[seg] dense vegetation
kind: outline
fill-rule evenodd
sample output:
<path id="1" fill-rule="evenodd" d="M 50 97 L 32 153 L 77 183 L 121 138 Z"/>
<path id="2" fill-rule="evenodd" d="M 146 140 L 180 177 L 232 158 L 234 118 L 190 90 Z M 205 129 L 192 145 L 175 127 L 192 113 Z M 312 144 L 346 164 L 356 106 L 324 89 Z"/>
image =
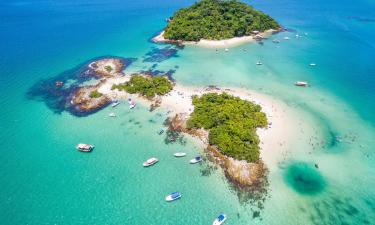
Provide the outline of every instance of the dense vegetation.
<path id="1" fill-rule="evenodd" d="M 133 75 L 129 81 L 122 84 L 112 86 L 112 89 L 124 90 L 130 93 L 138 93 L 144 96 L 151 98 L 155 96 L 156 95 L 163 95 L 171 91 L 173 87 L 173 84 L 167 79 L 169 78 L 159 76 L 155 77 L 146 77 L 139 75 Z"/>
<path id="2" fill-rule="evenodd" d="M 202 96 L 193 98 L 193 104 L 195 107 L 193 112 L 187 123 L 188 128 L 203 128 L 209 131 L 209 144 L 217 146 L 223 154 L 239 160 L 245 160 L 249 162 L 256 162 L 259 158 L 259 139 L 256 133 L 256 127 L 265 127 L 267 124 L 267 120 L 265 114 L 261 110 L 260 106 L 225 93 L 222 94 L 210 93 Z"/>
<path id="3" fill-rule="evenodd" d="M 217 40 L 249 35 L 254 31 L 263 31 L 271 29 L 277 29 L 281 27 L 274 19 L 244 3 L 233 0 L 202 0 L 187 8 L 183 8 L 179 10 L 174 14 L 165 30 L 164 37 L 168 39 L 175 40 L 196 41 L 203 39 Z"/>
<path id="4" fill-rule="evenodd" d="M 92 91 L 91 91 L 89 95 L 90 98 L 98 98 L 102 96 L 103 94 L 99 92 L 96 90 Z"/>
<path id="5" fill-rule="evenodd" d="M 108 65 L 104 67 L 107 72 L 109 73 L 114 69 L 109 65 Z"/>

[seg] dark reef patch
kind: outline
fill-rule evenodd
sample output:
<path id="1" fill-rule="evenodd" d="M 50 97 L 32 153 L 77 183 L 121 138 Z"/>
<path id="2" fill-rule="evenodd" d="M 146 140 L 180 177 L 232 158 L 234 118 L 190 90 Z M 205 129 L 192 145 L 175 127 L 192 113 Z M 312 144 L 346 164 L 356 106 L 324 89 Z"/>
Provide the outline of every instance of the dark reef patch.
<path id="1" fill-rule="evenodd" d="M 93 113 L 97 112 L 99 109 L 88 112 L 77 111 L 75 107 L 72 106 L 70 102 L 74 94 L 80 87 L 83 83 L 92 80 L 97 80 L 101 77 L 91 69 L 87 66 L 92 62 L 106 58 L 116 58 L 121 59 L 124 64 L 124 69 L 137 59 L 133 58 L 125 58 L 109 56 L 104 56 L 89 60 L 71 69 L 65 71 L 53 77 L 45 79 L 40 80 L 36 83 L 30 87 L 26 94 L 27 99 L 33 100 L 40 101 L 45 103 L 49 109 L 56 113 L 62 113 L 64 110 L 76 116 L 86 116 Z M 102 106 L 104 107 L 109 104 Z"/>
<path id="2" fill-rule="evenodd" d="M 148 70 L 143 70 L 139 71 L 139 73 L 152 76 L 167 76 L 170 81 L 174 82 L 175 80 L 173 78 L 173 74 L 177 71 L 173 69 L 171 69 L 167 71 L 157 70 L 155 70 L 152 68 Z"/>
<path id="3" fill-rule="evenodd" d="M 178 48 L 174 46 L 166 46 L 162 48 L 153 47 L 155 48 L 153 48 L 143 56 L 143 62 L 151 62 L 158 63 L 166 60 L 172 57 L 178 57 L 177 52 L 178 52 Z"/>
<path id="4" fill-rule="evenodd" d="M 295 162 L 288 166 L 285 171 L 284 177 L 286 182 L 292 189 L 301 194 L 306 195 L 313 195 L 321 193 L 326 187 L 326 182 L 322 176 L 319 172 L 314 166 L 307 163 L 301 162 Z"/>
<path id="5" fill-rule="evenodd" d="M 307 214 L 310 219 L 311 223 L 315 225 L 328 224 L 374 224 L 369 221 L 374 221 L 375 217 L 375 213 L 368 213 L 365 211 L 359 209 L 364 207 L 357 206 L 358 201 L 355 199 L 339 196 L 335 193 L 328 193 L 329 196 L 325 197 L 324 200 L 315 200 L 310 204 L 306 210 L 301 211 L 302 213 Z"/>

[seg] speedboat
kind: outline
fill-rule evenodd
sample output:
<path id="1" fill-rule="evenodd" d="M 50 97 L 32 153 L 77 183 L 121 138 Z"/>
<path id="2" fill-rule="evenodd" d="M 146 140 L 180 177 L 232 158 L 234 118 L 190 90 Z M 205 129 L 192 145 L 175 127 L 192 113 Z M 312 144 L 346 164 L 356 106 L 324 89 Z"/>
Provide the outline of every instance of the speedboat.
<path id="1" fill-rule="evenodd" d="M 110 112 L 109 117 L 116 117 L 116 114 L 115 113 L 111 113 Z"/>
<path id="2" fill-rule="evenodd" d="M 290 40 L 290 38 L 288 37 L 284 37 L 284 40 Z"/>
<path id="3" fill-rule="evenodd" d="M 94 148 L 94 146 L 89 144 L 80 143 L 76 146 L 77 150 L 78 150 L 82 152 L 91 152 Z"/>
<path id="4" fill-rule="evenodd" d="M 307 87 L 308 85 L 308 83 L 303 81 L 298 81 L 294 83 L 296 85 L 294 86 Z"/>
<path id="5" fill-rule="evenodd" d="M 182 157 L 186 156 L 186 153 L 182 152 L 181 152 L 174 153 L 174 156 L 177 157 Z"/>
<path id="6" fill-rule="evenodd" d="M 262 62 L 261 61 L 257 61 L 256 65 L 262 65 Z"/>
<path id="7" fill-rule="evenodd" d="M 136 103 L 129 98 L 128 100 L 129 108 L 132 109 L 136 106 Z"/>
<path id="8" fill-rule="evenodd" d="M 223 224 L 226 220 L 227 218 L 225 214 L 221 214 L 214 220 L 213 225 L 219 225 Z"/>
<path id="9" fill-rule="evenodd" d="M 157 163 L 159 160 L 156 158 L 151 158 L 149 159 L 143 163 L 144 168 L 145 167 L 148 167 L 153 165 Z"/>
<path id="10" fill-rule="evenodd" d="M 117 100 L 115 101 L 110 105 L 113 107 L 115 107 L 119 105 L 121 103 Z"/>
<path id="11" fill-rule="evenodd" d="M 166 196 L 165 200 L 169 202 L 174 201 L 180 198 L 181 198 L 182 194 L 179 192 L 174 192 L 170 194 L 171 195 Z"/>
<path id="12" fill-rule="evenodd" d="M 316 66 L 316 63 L 311 63 L 308 65 L 312 66 Z"/>
<path id="13" fill-rule="evenodd" d="M 194 164 L 198 163 L 202 161 L 202 157 L 200 156 L 196 156 L 195 158 L 190 160 L 190 164 Z"/>

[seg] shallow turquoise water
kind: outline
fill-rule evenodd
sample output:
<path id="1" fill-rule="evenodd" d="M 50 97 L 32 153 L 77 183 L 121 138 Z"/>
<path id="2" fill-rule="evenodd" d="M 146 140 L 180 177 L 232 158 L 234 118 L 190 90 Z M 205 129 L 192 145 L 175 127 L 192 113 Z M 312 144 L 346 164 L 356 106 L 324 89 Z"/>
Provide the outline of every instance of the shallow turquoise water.
<path id="1" fill-rule="evenodd" d="M 135 2 L 109 1 L 23 1 L 0 1 L 0 51 L 1 134 L 0 139 L 1 156 L 0 161 L 0 220 L 2 224 L 209 224 L 218 213 L 225 212 L 229 217 L 227 224 L 370 224 L 375 221 L 374 160 L 375 115 L 374 92 L 375 54 L 373 40 L 375 36 L 375 7 L 372 1 L 361 1 L 354 4 L 350 1 L 311 2 L 305 1 L 251 1 L 250 3 L 270 14 L 288 28 L 296 30 L 302 37 L 297 39 L 294 32 L 281 33 L 277 35 L 281 42 L 277 45 L 268 40 L 263 45 L 251 44 L 233 48 L 228 52 L 188 47 L 181 49 L 172 57 L 149 57 L 153 48 L 171 48 L 150 43 L 149 39 L 165 26 L 164 19 L 179 7 L 189 5 L 192 1 L 139 1 Z M 137 59 L 126 71 L 151 70 L 175 71 L 172 76 L 180 83 L 200 86 L 212 84 L 247 87 L 276 97 L 307 117 L 312 126 L 316 127 L 316 136 L 323 136 L 324 147 L 312 147 L 311 143 L 299 142 L 290 147 L 289 152 L 293 152 L 281 166 L 270 171 L 268 192 L 262 209 L 257 208 L 257 203 L 245 202 L 232 190 L 219 170 L 213 169 L 209 162 L 192 166 L 187 163 L 189 158 L 202 151 L 188 136 L 186 145 L 167 145 L 157 133 L 166 117 L 166 111 L 160 110 L 150 113 L 146 108 L 138 107 L 132 112 L 121 106 L 115 109 L 118 118 L 107 118 L 112 108 L 107 108 L 87 117 L 75 117 L 66 112 L 54 113 L 44 102 L 29 99 L 27 93 L 38 80 L 56 76 L 94 58 L 108 55 Z M 96 149 L 92 154 L 81 154 L 73 148 L 77 142 L 95 143 Z M 181 200 L 168 205 L 163 198 L 172 191 L 180 191 L 184 194 Z M 140 164 L 154 155 L 162 160 L 157 166 L 145 170 Z M 291 84 L 297 80 L 308 80 L 313 86 L 308 89 L 294 88 Z M 171 154 L 182 149 L 188 153 L 189 157 L 176 160 Z M 300 192 L 306 189 L 315 190 L 313 195 Z M 255 62 L 260 59 L 265 64 L 257 68 Z M 344 138 L 342 142 L 335 142 L 336 135 Z M 290 41 L 283 41 L 284 36 L 292 37 Z M 317 63 L 317 67 L 308 67 L 311 62 Z M 316 162 L 320 169 L 313 169 Z"/>

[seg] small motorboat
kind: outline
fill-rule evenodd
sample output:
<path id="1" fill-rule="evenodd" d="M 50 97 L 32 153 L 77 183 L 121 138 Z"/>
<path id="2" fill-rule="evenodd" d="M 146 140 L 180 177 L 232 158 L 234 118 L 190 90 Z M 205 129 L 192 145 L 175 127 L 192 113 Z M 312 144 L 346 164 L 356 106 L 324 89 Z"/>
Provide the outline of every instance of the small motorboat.
<path id="1" fill-rule="evenodd" d="M 225 48 L 225 52 L 228 52 L 230 50 L 227 48 Z"/>
<path id="2" fill-rule="evenodd" d="M 144 168 L 145 167 L 148 167 L 153 165 L 157 163 L 159 160 L 156 158 L 151 158 L 149 159 L 143 163 Z"/>
<path id="3" fill-rule="evenodd" d="M 284 37 L 284 40 L 290 40 L 290 38 L 288 37 Z"/>
<path id="4" fill-rule="evenodd" d="M 277 39 L 275 39 L 271 42 L 275 43 L 279 43 L 281 42 Z"/>
<path id="5" fill-rule="evenodd" d="M 219 225 L 223 224 L 226 220 L 227 218 L 225 214 L 221 214 L 214 220 L 213 225 Z"/>
<path id="6" fill-rule="evenodd" d="M 262 62 L 261 61 L 257 61 L 256 65 L 262 65 Z"/>
<path id="7" fill-rule="evenodd" d="M 91 152 L 94 148 L 94 146 L 89 144 L 80 143 L 76 146 L 77 150 L 78 150 L 82 152 Z"/>
<path id="8" fill-rule="evenodd" d="M 55 84 L 56 87 L 62 87 L 64 84 L 64 82 L 60 81 L 56 81 Z"/>
<path id="9" fill-rule="evenodd" d="M 174 192 L 170 194 L 171 195 L 166 196 L 165 200 L 168 202 L 174 201 L 180 198 L 181 198 L 182 194 L 179 192 Z"/>
<path id="10" fill-rule="evenodd" d="M 117 100 L 115 101 L 110 105 L 113 107 L 115 107 L 119 105 L 121 103 Z"/>
<path id="11" fill-rule="evenodd" d="M 129 98 L 128 100 L 129 108 L 132 109 L 136 106 L 136 103 Z"/>
<path id="12" fill-rule="evenodd" d="M 298 81 L 294 83 L 296 85 L 294 86 L 307 87 L 308 85 L 308 83 L 303 81 Z"/>
<path id="13" fill-rule="evenodd" d="M 116 114 L 115 113 L 111 113 L 110 112 L 109 117 L 116 117 Z"/>
<path id="14" fill-rule="evenodd" d="M 181 152 L 174 153 L 174 156 L 177 157 L 182 157 L 186 156 L 186 153 L 182 152 Z"/>
<path id="15" fill-rule="evenodd" d="M 310 63 L 309 66 L 316 66 L 316 63 Z"/>
<path id="16" fill-rule="evenodd" d="M 202 161 L 202 157 L 200 156 L 196 156 L 195 158 L 190 160 L 190 164 L 194 164 L 198 163 Z"/>

